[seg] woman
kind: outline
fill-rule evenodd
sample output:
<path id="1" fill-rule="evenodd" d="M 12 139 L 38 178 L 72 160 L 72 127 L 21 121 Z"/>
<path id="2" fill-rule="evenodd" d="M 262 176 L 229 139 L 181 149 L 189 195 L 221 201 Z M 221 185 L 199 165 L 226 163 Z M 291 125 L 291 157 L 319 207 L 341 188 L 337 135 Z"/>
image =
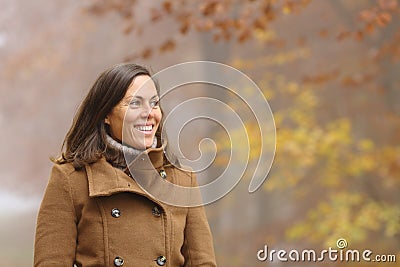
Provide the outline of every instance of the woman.
<path id="1" fill-rule="evenodd" d="M 52 159 L 55 163 L 44 195 L 38 216 L 35 243 L 34 266 L 137 266 L 141 267 L 154 266 L 216 266 L 211 234 L 203 207 L 186 208 L 169 205 L 159 201 L 141 189 L 132 176 L 126 162 L 126 157 L 137 163 L 137 158 L 145 155 L 150 159 L 153 166 L 160 174 L 160 179 L 166 179 L 183 186 L 197 186 L 196 180 L 192 174 L 174 167 L 165 156 L 166 147 L 161 144 L 161 124 L 162 114 L 159 104 L 159 91 L 148 70 L 141 66 L 133 64 L 120 64 L 102 73 L 92 87 L 80 107 L 67 134 L 63 144 L 64 152 L 59 159 Z M 131 134 L 126 135 L 127 124 Z"/>

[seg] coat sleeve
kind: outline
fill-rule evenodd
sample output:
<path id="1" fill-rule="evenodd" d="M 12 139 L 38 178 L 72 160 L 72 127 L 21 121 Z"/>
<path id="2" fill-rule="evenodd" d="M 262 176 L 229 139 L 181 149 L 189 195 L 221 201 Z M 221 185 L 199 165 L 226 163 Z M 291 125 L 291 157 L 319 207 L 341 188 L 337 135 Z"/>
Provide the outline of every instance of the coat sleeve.
<path id="1" fill-rule="evenodd" d="M 76 246 L 77 234 L 76 224 L 77 220 L 72 198 L 71 189 L 69 184 L 67 175 L 62 170 L 61 165 L 54 165 L 52 169 L 48 183 L 39 211 L 37 220 L 35 240 L 34 251 L 34 267 L 66 266 L 70 267 L 74 264 Z"/>
<path id="2" fill-rule="evenodd" d="M 185 238 L 182 250 L 185 260 L 184 267 L 217 267 L 216 263 L 213 244 L 213 241 L 210 229 L 204 208 L 204 206 L 200 206 L 198 207 L 192 207 L 188 208 L 188 213 L 186 219 L 185 234 Z M 192 174 L 192 187 L 198 187 L 196 177 Z"/>

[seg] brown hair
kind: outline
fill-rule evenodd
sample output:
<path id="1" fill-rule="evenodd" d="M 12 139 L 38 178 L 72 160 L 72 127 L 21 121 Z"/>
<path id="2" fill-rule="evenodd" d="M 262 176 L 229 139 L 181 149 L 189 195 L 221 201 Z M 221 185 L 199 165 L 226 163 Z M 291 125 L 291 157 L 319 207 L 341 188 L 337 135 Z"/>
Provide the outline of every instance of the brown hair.
<path id="1" fill-rule="evenodd" d="M 54 163 L 61 164 L 71 162 L 76 169 L 80 169 L 85 165 L 95 162 L 107 153 L 109 158 L 117 157 L 117 152 L 110 150 L 106 145 L 106 136 L 109 132 L 108 125 L 105 124 L 104 119 L 119 102 L 121 101 L 134 78 L 141 75 L 151 76 L 150 72 L 145 67 L 131 63 L 123 63 L 115 66 L 101 73 L 82 102 L 77 112 L 74 117 L 71 127 L 67 133 L 61 149 L 61 157 L 55 159 L 51 159 Z M 161 123 L 156 133 L 157 138 L 161 139 Z M 156 86 L 157 92 L 159 95 L 159 87 L 156 81 L 152 78 Z"/>

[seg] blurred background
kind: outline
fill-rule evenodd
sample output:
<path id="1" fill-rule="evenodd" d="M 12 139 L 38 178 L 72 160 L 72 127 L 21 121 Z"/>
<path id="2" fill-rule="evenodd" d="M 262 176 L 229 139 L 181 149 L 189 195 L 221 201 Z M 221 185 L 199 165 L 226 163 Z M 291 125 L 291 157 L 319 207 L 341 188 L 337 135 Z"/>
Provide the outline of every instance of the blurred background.
<path id="1" fill-rule="evenodd" d="M 271 106 L 277 130 L 276 155 L 268 179 L 259 190 L 252 194 L 247 193 L 250 171 L 232 192 L 220 200 L 207 206 L 207 212 L 214 237 L 218 266 L 298 266 L 297 262 L 261 262 L 257 260 L 257 251 L 268 245 L 268 249 L 336 249 L 336 239 L 346 238 L 349 249 L 370 249 L 376 254 L 395 255 L 400 260 L 400 37 L 399 2 L 395 0 L 374 0 L 356 1 L 334 0 L 319 1 L 303 0 L 208 0 L 200 1 L 90 0 L 84 1 L 0 0 L 0 75 L 1 87 L 0 123 L 2 130 L 0 162 L 0 261 L 2 266 L 32 266 L 36 216 L 52 165 L 48 158 L 59 154 L 61 145 L 78 105 L 100 72 L 116 63 L 131 61 L 150 67 L 154 73 L 174 64 L 195 60 L 210 60 L 233 66 L 248 75 L 259 86 Z M 208 136 L 214 140 L 220 154 L 209 174 L 221 173 L 226 162 L 226 133 L 219 127 L 203 124 L 188 130 L 194 140 Z M 257 160 L 261 138 L 250 113 L 245 125 L 250 134 L 251 160 Z M 195 87 L 187 87 L 170 96 L 176 103 L 198 93 Z M 359 266 L 364 263 L 326 262 L 304 263 L 304 266 Z M 236 102 L 233 97 L 215 89 L 214 94 L 234 106 Z M 371 262 L 367 266 L 397 266 L 393 263 Z M 234 109 L 239 113 L 249 111 L 239 103 Z"/>

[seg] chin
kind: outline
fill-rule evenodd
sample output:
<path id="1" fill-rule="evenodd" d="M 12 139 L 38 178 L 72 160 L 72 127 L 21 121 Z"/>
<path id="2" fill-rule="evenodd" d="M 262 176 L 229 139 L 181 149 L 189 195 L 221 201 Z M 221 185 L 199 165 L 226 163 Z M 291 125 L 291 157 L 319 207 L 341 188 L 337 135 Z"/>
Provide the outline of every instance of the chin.
<path id="1" fill-rule="evenodd" d="M 148 148 L 152 148 L 151 147 L 153 144 L 153 140 L 155 139 L 150 140 L 152 141 L 146 141 L 146 149 Z"/>
<path id="2" fill-rule="evenodd" d="M 143 137 L 139 139 L 138 137 L 134 143 L 134 147 L 138 149 L 146 149 L 151 148 L 152 144 L 153 146 L 153 141 L 155 137 L 153 136 L 154 137 L 149 137 L 143 138 Z"/>

